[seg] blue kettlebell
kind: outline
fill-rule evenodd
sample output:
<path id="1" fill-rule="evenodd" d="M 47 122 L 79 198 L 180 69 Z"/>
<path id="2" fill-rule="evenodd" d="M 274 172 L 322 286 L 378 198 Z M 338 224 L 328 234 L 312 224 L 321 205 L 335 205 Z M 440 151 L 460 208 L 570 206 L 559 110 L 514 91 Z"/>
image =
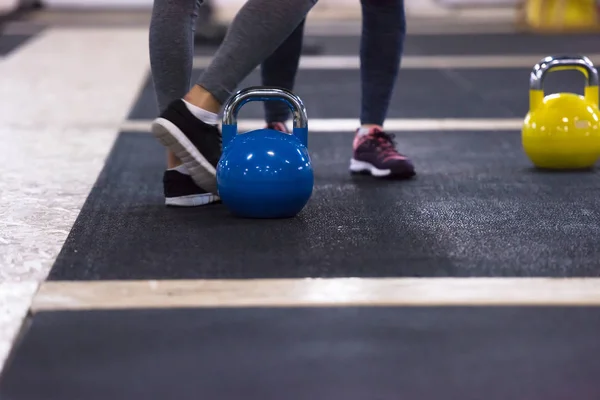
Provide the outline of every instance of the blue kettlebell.
<path id="1" fill-rule="evenodd" d="M 297 215 L 306 205 L 312 194 L 314 182 L 313 170 L 307 147 L 308 137 L 307 117 L 304 105 L 300 98 L 288 90 L 268 87 L 251 87 L 240 91 L 233 96 L 224 107 L 222 129 L 223 153 L 216 169 L 218 193 L 224 205 L 236 216 L 248 218 L 288 218 Z M 251 101 L 282 101 L 288 104 L 293 114 L 293 133 L 289 134 L 270 129 L 260 129 L 241 134 L 237 133 L 237 115 L 242 106 Z"/>

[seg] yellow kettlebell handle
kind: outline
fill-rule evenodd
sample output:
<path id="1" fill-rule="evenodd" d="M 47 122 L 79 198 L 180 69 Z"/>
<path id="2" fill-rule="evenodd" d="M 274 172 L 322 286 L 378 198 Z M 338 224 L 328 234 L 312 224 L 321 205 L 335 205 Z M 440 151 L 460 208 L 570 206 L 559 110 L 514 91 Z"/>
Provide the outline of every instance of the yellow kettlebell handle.
<path id="1" fill-rule="evenodd" d="M 535 110 L 541 105 L 545 95 L 544 93 L 543 82 L 546 75 L 549 71 L 570 70 L 579 70 L 586 78 L 586 85 L 584 91 L 584 96 L 587 101 L 591 103 L 597 108 L 599 104 L 599 80 L 598 73 L 590 59 L 584 56 L 561 56 L 557 57 L 546 57 L 535 65 L 530 75 L 530 112 Z"/>

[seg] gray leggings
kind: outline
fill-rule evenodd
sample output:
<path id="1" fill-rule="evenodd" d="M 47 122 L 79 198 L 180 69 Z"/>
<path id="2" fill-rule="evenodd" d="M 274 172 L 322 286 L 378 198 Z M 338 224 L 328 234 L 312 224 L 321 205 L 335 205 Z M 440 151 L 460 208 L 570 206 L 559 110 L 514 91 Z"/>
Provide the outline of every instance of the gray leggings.
<path id="1" fill-rule="evenodd" d="M 229 98 L 241 82 L 249 74 L 278 48 L 302 22 L 317 0 L 248 0 L 240 10 L 230 25 L 227 35 L 215 55 L 212 62 L 204 71 L 196 83 L 208 91 L 222 104 Z M 193 60 L 194 29 L 200 0 L 154 0 L 149 40 L 151 65 L 152 71 L 162 71 L 153 75 L 160 111 L 164 110 L 171 101 L 183 97 L 189 90 Z"/>

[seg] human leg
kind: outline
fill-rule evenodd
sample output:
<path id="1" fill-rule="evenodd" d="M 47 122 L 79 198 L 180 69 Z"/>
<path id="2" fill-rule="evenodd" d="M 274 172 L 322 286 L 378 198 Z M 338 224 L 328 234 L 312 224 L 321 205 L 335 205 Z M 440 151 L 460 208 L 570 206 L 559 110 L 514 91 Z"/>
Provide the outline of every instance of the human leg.
<path id="1" fill-rule="evenodd" d="M 406 31 L 404 0 L 361 0 L 363 20 L 360 50 L 361 70 L 361 104 L 360 125 L 353 143 L 354 152 L 350 167 L 352 172 L 362 173 L 366 172 L 378 177 L 386 177 L 409 178 L 415 175 L 414 168 L 411 162 L 396 150 L 393 135 L 384 132 L 383 127 L 399 71 Z"/>
<path id="2" fill-rule="evenodd" d="M 192 71 L 194 39 L 194 28 L 197 22 L 199 1 L 195 0 L 182 0 L 176 1 L 158 0 L 154 2 L 149 32 L 149 43 L 151 70 L 158 108 L 160 113 L 164 112 L 171 102 L 182 97 L 189 91 Z M 197 186 L 182 163 L 171 151 L 167 151 L 167 168 L 163 176 L 163 189 L 166 205 L 189 206 L 195 206 L 209 204 L 218 201 L 218 197 Z"/>
<path id="3" fill-rule="evenodd" d="M 317 0 L 248 0 L 242 7 L 234 19 L 224 40 L 212 61 L 196 83 L 183 99 L 174 101 L 153 124 L 153 134 L 180 158 L 198 185 L 216 194 L 216 165 L 221 155 L 221 135 L 216 125 L 217 115 L 223 104 L 247 75 L 275 51 L 304 19 L 306 15 L 315 4 Z"/>
<path id="4" fill-rule="evenodd" d="M 293 91 L 302 49 L 305 20 L 303 20 L 287 39 L 264 61 L 261 67 L 261 77 L 263 86 L 275 86 L 284 88 Z M 265 113 L 265 117 L 267 124 L 270 128 L 287 131 L 285 124 L 290 115 L 290 110 L 287 104 L 277 101 L 269 101 L 263 103 Z"/>

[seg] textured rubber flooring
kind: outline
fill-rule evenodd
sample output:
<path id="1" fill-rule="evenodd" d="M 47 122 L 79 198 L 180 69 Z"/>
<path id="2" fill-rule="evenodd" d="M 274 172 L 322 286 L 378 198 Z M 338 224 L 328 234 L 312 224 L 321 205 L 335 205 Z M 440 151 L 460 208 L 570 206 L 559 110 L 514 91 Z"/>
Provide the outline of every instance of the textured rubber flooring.
<path id="1" fill-rule="evenodd" d="M 421 35 L 411 34 L 406 36 L 405 49 L 405 55 L 463 55 L 467 54 L 476 55 L 509 54 L 560 54 L 597 53 L 599 36 L 594 34 L 584 35 L 544 35 L 514 34 L 473 34 Z M 360 36 L 334 36 L 316 37 L 310 36 L 311 43 L 319 43 L 322 47 L 322 55 L 357 55 L 360 43 Z M 215 48 L 207 47 L 197 47 L 197 54 L 209 55 L 214 53 Z"/>
<path id="2" fill-rule="evenodd" d="M 505 118 L 524 117 L 528 110 L 528 87 L 531 68 L 518 68 L 514 69 L 489 69 L 421 70 L 407 69 L 401 70 L 389 109 L 388 118 Z M 302 99 L 307 107 L 309 118 L 358 118 L 360 107 L 360 70 L 300 70 L 297 77 L 295 91 Z M 576 71 L 559 71 L 548 75 L 545 82 L 547 92 L 570 92 L 583 93 L 584 77 Z M 129 116 L 130 119 L 154 119 L 158 112 L 152 81 L 149 78 Z M 264 112 L 261 103 L 251 103 L 243 107 L 239 118 L 264 118 Z M 261 84 L 260 73 L 256 70 L 240 86 L 240 88 Z M 193 75 L 194 79 L 200 74 L 198 69 Z"/>
<path id="3" fill-rule="evenodd" d="M 165 151 L 148 133 L 121 133 L 68 238 L 51 271 L 49 280 L 207 279 L 317 277 L 600 276 L 600 172 L 544 173 L 534 170 L 521 151 L 519 132 L 455 132 L 407 132 L 398 135 L 398 147 L 415 161 L 419 177 L 409 182 L 380 182 L 347 174 L 353 132 L 310 133 L 310 149 L 316 176 L 314 195 L 306 209 L 295 219 L 272 221 L 243 220 L 232 217 L 222 205 L 193 209 L 166 209 L 161 191 Z M 35 313 L 28 322 L 0 379 L 0 400 L 140 399 L 381 400 L 483 400 L 597 400 L 600 396 L 600 340 L 600 308 L 521 307 L 397 308 L 244 308 Z M 389 118 L 520 118 L 527 112 L 527 85 L 530 69 L 402 70 Z M 435 36 L 408 37 L 406 54 L 521 54 L 595 51 L 597 36 L 535 37 L 524 35 Z M 310 118 L 358 118 L 360 88 L 358 71 L 306 70 L 299 72 L 296 91 L 306 103 Z M 582 91 L 583 79 L 577 73 L 559 72 L 548 76 L 547 91 Z M 137 119 L 153 119 L 157 113 L 150 79 L 130 115 Z M 356 54 L 357 39 L 323 38 L 327 54 Z M 262 118 L 262 105 L 254 103 L 243 108 L 241 118 Z M 255 72 L 240 87 L 260 83 Z"/>
<path id="4" fill-rule="evenodd" d="M 6 35 L 0 34 L 0 56 L 4 56 L 8 55 L 19 47 L 24 44 L 34 36 L 30 35 Z"/>
<path id="5" fill-rule="evenodd" d="M 387 276 L 600 276 L 600 247 L 597 239 L 600 232 L 600 187 L 599 172 L 552 174 L 534 171 L 521 151 L 519 134 L 515 132 L 428 132 L 402 135 L 399 144 L 401 149 L 412 156 L 418 169 L 418 178 L 408 182 L 375 182 L 369 178 L 351 178 L 347 171 L 353 134 L 341 133 L 317 133 L 310 136 L 310 148 L 316 175 L 314 195 L 305 210 L 293 220 L 257 220 L 234 219 L 222 205 L 193 209 L 168 209 L 163 206 L 161 177 L 164 166 L 164 151 L 148 133 L 124 133 L 120 137 L 78 218 L 50 274 L 52 280 L 215 278 L 246 278 Z"/>
<path id="6" fill-rule="evenodd" d="M 367 399 L 390 400 L 437 400 L 442 399 L 485 400 L 597 400 L 600 396 L 598 377 L 600 373 L 600 308 L 319 308 L 313 309 L 219 309 L 48 313 L 36 315 L 0 384 L 0 398 L 8 400 L 118 400 L 175 399 L 264 400 Z"/>

